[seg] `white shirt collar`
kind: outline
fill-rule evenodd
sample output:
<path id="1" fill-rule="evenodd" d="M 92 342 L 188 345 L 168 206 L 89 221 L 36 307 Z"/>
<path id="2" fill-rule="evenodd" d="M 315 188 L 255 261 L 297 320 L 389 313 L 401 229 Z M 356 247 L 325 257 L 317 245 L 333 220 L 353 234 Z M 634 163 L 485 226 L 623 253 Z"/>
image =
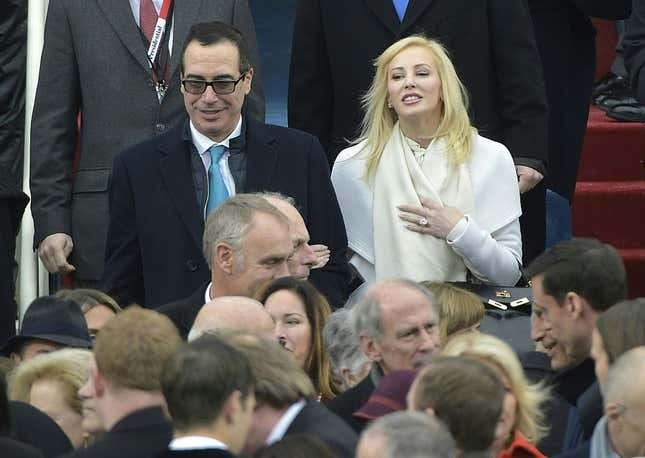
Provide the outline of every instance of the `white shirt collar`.
<path id="1" fill-rule="evenodd" d="M 220 142 L 216 142 L 199 132 L 195 127 L 192 121 L 190 121 L 190 128 L 192 141 L 197 150 L 198 154 L 203 155 L 208 149 L 214 145 L 222 145 L 229 149 L 230 139 L 240 136 L 242 123 L 242 117 L 241 115 L 234 130 L 225 139 Z"/>
<path id="2" fill-rule="evenodd" d="M 297 415 L 300 413 L 305 406 L 306 401 L 303 399 L 291 405 L 276 424 L 267 438 L 266 445 L 270 445 L 282 439 L 284 435 Z"/>
<path id="3" fill-rule="evenodd" d="M 219 449 L 228 450 L 228 447 L 222 442 L 214 438 L 202 436 L 186 436 L 184 437 L 176 438 L 171 441 L 168 446 L 170 450 L 206 449 Z"/>
<path id="4" fill-rule="evenodd" d="M 207 287 L 205 293 L 205 304 L 211 301 L 212 300 L 211 297 L 212 282 L 210 282 Z"/>

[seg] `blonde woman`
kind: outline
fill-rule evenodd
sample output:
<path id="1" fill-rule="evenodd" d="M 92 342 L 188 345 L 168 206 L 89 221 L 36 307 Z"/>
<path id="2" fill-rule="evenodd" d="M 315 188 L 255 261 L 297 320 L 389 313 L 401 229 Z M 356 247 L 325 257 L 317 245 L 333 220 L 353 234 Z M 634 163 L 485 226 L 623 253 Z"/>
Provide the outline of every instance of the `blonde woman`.
<path id="1" fill-rule="evenodd" d="M 459 356 L 476 360 L 488 364 L 498 372 L 507 390 L 503 411 L 497 426 L 495 441 L 493 446 L 495 454 L 490 455 L 502 458 L 516 458 L 523 457 L 544 458 L 543 454 L 534 447 L 548 432 L 541 407 L 549 396 L 548 391 L 540 384 L 530 384 L 526 378 L 519 360 L 510 346 L 501 340 L 491 335 L 470 333 L 457 336 L 449 341 L 442 352 L 443 356 Z"/>
<path id="2" fill-rule="evenodd" d="M 450 338 L 468 332 L 478 332 L 482 320 L 485 314 L 485 308 L 479 297 L 471 292 L 447 283 L 441 283 L 421 282 L 422 285 L 426 287 L 434 294 L 440 313 L 439 331 L 440 331 L 441 346 L 444 347 Z"/>
<path id="3" fill-rule="evenodd" d="M 369 282 L 387 277 L 404 277 L 419 281 L 464 281 L 474 278 L 487 284 L 513 285 L 519 280 L 522 248 L 519 221 L 521 211 L 516 171 L 509 151 L 502 145 L 478 135 L 468 119 L 466 92 L 444 48 L 438 42 L 419 36 L 412 36 L 394 43 L 375 60 L 376 73 L 369 91 L 363 98 L 364 116 L 361 134 L 355 145 L 339 153 L 333 168 L 332 179 L 346 224 L 349 246 L 353 253 L 350 261 L 364 279 Z"/>
<path id="4" fill-rule="evenodd" d="M 61 428 L 75 448 L 83 447 L 87 439 L 83 426 L 83 406 L 77 391 L 86 383 L 92 354 L 90 350 L 77 349 L 64 349 L 40 355 L 22 363 L 9 375 L 9 399 L 29 403 L 51 417 Z"/>

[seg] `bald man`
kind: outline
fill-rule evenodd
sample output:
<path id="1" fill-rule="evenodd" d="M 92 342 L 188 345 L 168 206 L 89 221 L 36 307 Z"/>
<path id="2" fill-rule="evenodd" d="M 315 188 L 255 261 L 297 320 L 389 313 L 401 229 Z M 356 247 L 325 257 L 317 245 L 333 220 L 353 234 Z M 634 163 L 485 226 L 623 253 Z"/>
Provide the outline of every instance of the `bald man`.
<path id="1" fill-rule="evenodd" d="M 305 224 L 303 217 L 295 206 L 295 202 L 292 198 L 276 193 L 263 193 L 262 196 L 284 214 L 289 222 L 289 230 L 294 250 L 288 261 L 288 268 L 291 275 L 301 279 L 308 279 L 311 269 L 321 268 L 329 262 L 330 252 L 327 246 L 323 245 L 309 245 L 310 237 L 309 232 Z"/>
<path id="2" fill-rule="evenodd" d="M 253 299 L 241 296 L 222 296 L 214 299 L 204 305 L 198 313 L 188 335 L 188 341 L 193 341 L 205 333 L 227 328 L 237 329 L 253 333 L 270 339 L 274 339 L 274 331 L 275 325 L 272 318 L 260 302 Z"/>

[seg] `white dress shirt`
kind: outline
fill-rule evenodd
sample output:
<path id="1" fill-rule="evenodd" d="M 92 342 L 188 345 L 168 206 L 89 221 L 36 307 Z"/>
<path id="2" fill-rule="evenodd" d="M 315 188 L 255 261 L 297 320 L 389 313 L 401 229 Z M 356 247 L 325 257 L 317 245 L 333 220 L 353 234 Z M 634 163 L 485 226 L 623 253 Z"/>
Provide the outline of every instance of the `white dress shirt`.
<path id="1" fill-rule="evenodd" d="M 171 450 L 179 450 L 202 449 L 219 449 L 228 450 L 228 448 L 225 444 L 218 440 L 210 437 L 200 436 L 187 436 L 173 439 L 169 444 L 168 448 Z"/>
<path id="2" fill-rule="evenodd" d="M 134 19 L 138 27 L 140 26 L 140 17 L 139 19 L 140 11 L 140 0 L 129 0 Z M 174 20 L 173 20 L 168 41 L 168 54 L 171 55 L 172 53 L 173 38 L 174 24 Z M 152 0 L 156 11 L 158 15 L 160 11 L 164 0 Z M 174 19 L 174 12 L 173 17 Z"/>
<path id="3" fill-rule="evenodd" d="M 190 127 L 192 141 L 203 162 L 207 175 L 211 164 L 211 156 L 208 150 L 213 146 L 222 146 L 226 147 L 226 151 L 221 157 L 218 163 L 219 168 L 230 198 L 235 195 L 235 183 L 229 167 L 228 160 L 230 154 L 229 147 L 231 138 L 239 137 L 241 133 L 242 119 L 241 115 L 234 130 L 222 142 L 216 142 L 199 132 L 195 127 L 191 120 Z"/>
<path id="4" fill-rule="evenodd" d="M 267 438 L 266 445 L 270 445 L 282 439 L 288 429 L 295 418 L 302 410 L 306 406 L 306 401 L 303 399 L 291 405 L 276 424 Z"/>

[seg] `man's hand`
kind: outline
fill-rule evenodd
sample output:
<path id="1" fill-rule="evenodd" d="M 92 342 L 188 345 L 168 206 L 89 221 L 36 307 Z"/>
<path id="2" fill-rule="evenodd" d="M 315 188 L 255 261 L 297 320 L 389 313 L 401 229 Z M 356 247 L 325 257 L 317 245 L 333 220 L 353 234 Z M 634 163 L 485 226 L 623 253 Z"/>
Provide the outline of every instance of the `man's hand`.
<path id="1" fill-rule="evenodd" d="M 527 166 L 516 165 L 516 171 L 518 178 L 518 182 L 520 193 L 520 195 L 534 188 L 544 177 L 541 173 L 534 169 Z"/>
<path id="2" fill-rule="evenodd" d="M 330 251 L 326 245 L 319 244 L 317 245 L 311 245 L 310 247 L 313 251 L 317 258 L 316 263 L 310 269 L 318 269 L 324 267 L 328 262 L 330 258 Z"/>
<path id="3" fill-rule="evenodd" d="M 51 273 L 55 273 L 68 274 L 74 271 L 75 267 L 66 261 L 73 249 L 73 242 L 70 235 L 63 233 L 56 233 L 46 237 L 40 244 L 38 248 L 38 254 L 47 269 Z"/>

